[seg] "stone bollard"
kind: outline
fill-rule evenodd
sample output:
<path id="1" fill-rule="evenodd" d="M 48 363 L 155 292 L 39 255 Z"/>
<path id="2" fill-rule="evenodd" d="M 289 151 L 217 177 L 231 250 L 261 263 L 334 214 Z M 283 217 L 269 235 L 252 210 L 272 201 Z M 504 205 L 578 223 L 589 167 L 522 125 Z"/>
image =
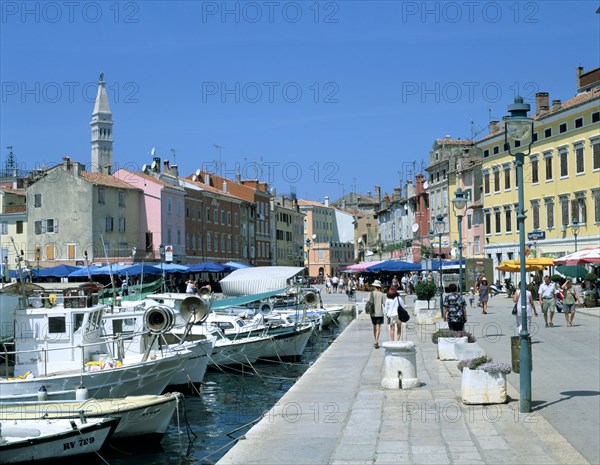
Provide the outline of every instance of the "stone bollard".
<path id="1" fill-rule="evenodd" d="M 413 342 L 388 341 L 383 343 L 382 346 L 385 350 L 384 367 L 384 377 L 382 380 L 382 387 L 385 389 L 411 389 L 420 386 L 420 382 L 417 376 L 417 367 L 415 346 Z"/>

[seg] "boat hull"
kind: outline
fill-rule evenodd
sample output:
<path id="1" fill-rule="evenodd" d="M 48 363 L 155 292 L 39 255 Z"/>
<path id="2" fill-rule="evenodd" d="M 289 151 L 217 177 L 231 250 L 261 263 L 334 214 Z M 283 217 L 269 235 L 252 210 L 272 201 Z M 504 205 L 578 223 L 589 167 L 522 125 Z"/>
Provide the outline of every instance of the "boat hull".
<path id="1" fill-rule="evenodd" d="M 59 401 L 23 402 L 0 405 L 0 422 L 42 419 L 80 419 L 80 412 L 84 413 L 87 418 L 97 418 L 109 416 L 118 417 L 120 420 L 110 441 L 119 440 L 152 435 L 157 438 L 161 438 L 165 433 L 178 406 L 179 402 L 183 401 L 183 395 L 178 392 L 154 396 L 130 396 L 123 398 L 101 399 L 90 399 L 83 401 Z"/>
<path id="2" fill-rule="evenodd" d="M 76 428 L 71 425 L 76 423 L 72 420 L 55 420 L 49 423 L 43 423 L 47 420 L 25 420 L 13 425 L 3 428 L 3 441 L 0 445 L 0 454 L 2 463 L 30 463 L 36 461 L 70 457 L 98 452 L 113 432 L 118 422 L 116 418 L 91 420 L 84 424 L 77 422 Z"/>

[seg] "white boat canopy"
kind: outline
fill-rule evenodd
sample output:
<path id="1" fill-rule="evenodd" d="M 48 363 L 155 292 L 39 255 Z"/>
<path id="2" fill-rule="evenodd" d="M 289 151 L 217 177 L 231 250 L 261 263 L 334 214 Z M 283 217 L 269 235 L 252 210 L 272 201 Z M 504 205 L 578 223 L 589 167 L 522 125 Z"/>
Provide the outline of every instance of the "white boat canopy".
<path id="1" fill-rule="evenodd" d="M 256 267 L 239 269 L 234 271 L 220 281 L 220 284 L 224 295 L 229 296 L 241 296 L 269 292 L 288 287 L 295 281 L 295 277 L 304 272 L 304 268 L 300 267 L 276 266 L 268 267 Z"/>

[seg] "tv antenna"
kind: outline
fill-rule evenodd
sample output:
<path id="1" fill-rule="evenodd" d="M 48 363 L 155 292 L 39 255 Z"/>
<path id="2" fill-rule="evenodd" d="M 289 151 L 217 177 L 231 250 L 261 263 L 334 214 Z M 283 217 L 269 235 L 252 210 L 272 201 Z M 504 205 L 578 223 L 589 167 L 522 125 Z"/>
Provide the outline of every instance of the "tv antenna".
<path id="1" fill-rule="evenodd" d="M 213 144 L 213 147 L 218 150 L 219 159 L 218 160 L 218 167 L 217 172 L 220 176 L 221 175 L 222 159 L 222 150 L 224 147 L 218 144 Z"/>
<path id="2" fill-rule="evenodd" d="M 175 149 L 171 148 L 170 151 L 172 152 L 173 156 L 173 164 L 176 164 L 176 153 L 177 149 Z"/>

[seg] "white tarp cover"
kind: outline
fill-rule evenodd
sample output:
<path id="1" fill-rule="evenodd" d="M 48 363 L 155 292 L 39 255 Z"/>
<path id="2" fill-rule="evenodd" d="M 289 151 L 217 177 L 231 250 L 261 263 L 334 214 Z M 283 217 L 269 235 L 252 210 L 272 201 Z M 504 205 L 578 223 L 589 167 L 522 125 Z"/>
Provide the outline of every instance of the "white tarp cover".
<path id="1" fill-rule="evenodd" d="M 284 288 L 291 284 L 295 276 L 304 272 L 304 268 L 300 267 L 274 266 L 262 267 L 245 268 L 236 270 L 220 281 L 223 294 L 230 296 L 240 296 L 268 292 Z"/>

